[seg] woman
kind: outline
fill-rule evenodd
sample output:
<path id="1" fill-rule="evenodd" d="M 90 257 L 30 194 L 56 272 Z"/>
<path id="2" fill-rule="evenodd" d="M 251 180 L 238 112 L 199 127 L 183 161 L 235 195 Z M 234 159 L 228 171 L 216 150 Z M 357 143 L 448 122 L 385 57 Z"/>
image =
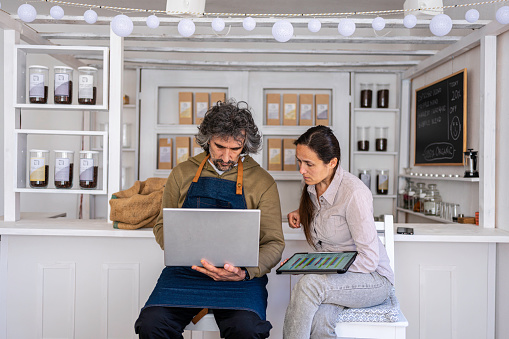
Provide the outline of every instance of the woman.
<path id="1" fill-rule="evenodd" d="M 340 314 L 344 307 L 355 308 L 369 307 L 380 304 L 388 297 L 394 282 L 394 277 L 385 248 L 379 240 L 374 223 L 371 191 L 356 177 L 340 167 L 340 146 L 331 129 L 324 126 L 316 126 L 309 129 L 295 141 L 297 159 L 305 184 L 302 194 L 299 209 L 288 214 L 289 226 L 296 229 L 302 225 L 308 243 L 318 251 L 358 251 L 357 258 L 345 274 L 308 274 L 303 276 L 293 289 L 290 302 L 286 312 L 283 333 L 285 339 L 314 338 L 336 338 L 334 330 Z"/>

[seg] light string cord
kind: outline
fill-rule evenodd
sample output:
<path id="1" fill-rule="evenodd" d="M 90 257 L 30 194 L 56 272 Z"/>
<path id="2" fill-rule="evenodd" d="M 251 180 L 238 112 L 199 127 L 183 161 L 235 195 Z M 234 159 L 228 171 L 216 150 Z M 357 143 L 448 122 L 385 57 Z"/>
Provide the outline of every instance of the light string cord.
<path id="1" fill-rule="evenodd" d="M 500 3 L 506 2 L 509 0 L 495 0 L 464 4 L 431 7 L 412 9 L 401 9 L 393 10 L 371 11 L 342 12 L 330 13 L 293 14 L 281 14 L 275 13 L 269 14 L 251 13 L 253 14 L 243 13 L 224 13 L 202 12 L 170 11 L 141 9 L 135 8 L 88 4 L 56 0 L 36 0 L 30 2 L 45 2 L 78 7 L 95 8 L 104 9 L 122 13 L 127 12 L 135 12 L 156 13 L 166 15 L 184 15 L 207 16 L 232 17 L 309 17 L 335 17 L 342 16 L 365 15 L 394 14 L 398 14 L 407 12 L 424 11 L 434 11 L 444 9 L 467 7 Z"/>

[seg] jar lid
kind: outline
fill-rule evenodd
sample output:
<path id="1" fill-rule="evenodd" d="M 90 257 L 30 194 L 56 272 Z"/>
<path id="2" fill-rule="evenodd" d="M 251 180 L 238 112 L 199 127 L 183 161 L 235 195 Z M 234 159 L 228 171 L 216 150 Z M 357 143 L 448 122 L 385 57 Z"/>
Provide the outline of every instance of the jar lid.
<path id="1" fill-rule="evenodd" d="M 366 172 L 371 170 L 369 169 L 365 169 L 361 168 L 363 169 L 359 168 L 358 171 L 362 172 Z"/>
<path id="2" fill-rule="evenodd" d="M 377 169 L 377 171 L 383 171 L 387 172 L 390 170 L 388 169 Z"/>
<path id="3" fill-rule="evenodd" d="M 74 151 L 68 150 L 54 150 L 55 154 L 56 152 L 65 153 L 75 153 Z"/>
<path id="4" fill-rule="evenodd" d="M 54 66 L 53 68 L 56 70 L 57 69 L 71 70 L 75 70 L 71 67 L 63 66 Z"/>
<path id="5" fill-rule="evenodd" d="M 473 149 L 468 149 L 468 151 L 466 151 L 465 150 L 464 155 L 475 155 L 479 152 L 476 151 L 473 151 Z"/>
<path id="6" fill-rule="evenodd" d="M 97 154 L 100 152 L 96 151 L 81 151 L 78 153 L 83 154 Z"/>
<path id="7" fill-rule="evenodd" d="M 49 153 L 49 150 L 43 150 L 35 149 L 31 149 L 30 152 L 36 152 Z"/>
<path id="8" fill-rule="evenodd" d="M 93 67 L 85 66 L 81 66 L 83 67 L 78 67 L 78 70 L 89 71 L 97 71 L 97 68 Z"/>
<path id="9" fill-rule="evenodd" d="M 29 66 L 29 69 L 36 68 L 49 70 L 49 68 L 45 66 L 39 65 L 33 65 Z"/>

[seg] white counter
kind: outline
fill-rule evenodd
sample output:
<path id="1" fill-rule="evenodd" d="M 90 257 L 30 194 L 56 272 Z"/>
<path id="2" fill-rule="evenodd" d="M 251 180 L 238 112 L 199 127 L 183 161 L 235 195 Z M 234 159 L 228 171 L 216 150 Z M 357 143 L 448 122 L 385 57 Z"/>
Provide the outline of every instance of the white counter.
<path id="1" fill-rule="evenodd" d="M 114 229 L 112 225 L 101 219 L 89 220 L 82 220 L 57 218 L 58 219 L 33 220 L 22 220 L 15 222 L 6 222 L 0 221 L 0 235 L 35 235 L 58 236 L 81 236 L 104 237 L 149 238 L 154 238 L 152 228 L 145 228 L 134 230 L 128 230 Z M 414 235 L 395 235 L 395 242 L 453 242 L 476 243 L 509 243 L 509 231 L 497 229 L 485 229 L 475 225 L 465 224 L 394 224 L 395 230 L 398 226 L 414 228 Z M 302 230 L 289 228 L 288 223 L 283 223 L 283 229 L 285 236 L 285 240 L 299 240 L 306 241 Z"/>

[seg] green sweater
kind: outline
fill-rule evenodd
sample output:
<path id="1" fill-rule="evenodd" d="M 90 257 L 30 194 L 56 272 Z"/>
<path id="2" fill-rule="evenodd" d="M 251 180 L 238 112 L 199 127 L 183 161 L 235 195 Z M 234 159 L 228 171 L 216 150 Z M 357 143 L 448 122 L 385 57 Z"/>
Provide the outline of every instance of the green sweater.
<path id="1" fill-rule="evenodd" d="M 259 262 L 258 267 L 251 267 L 247 269 L 251 278 L 260 277 L 270 272 L 270 270 L 280 262 L 284 246 L 284 238 L 282 230 L 282 221 L 279 195 L 275 181 L 256 161 L 249 156 L 245 156 L 243 163 L 244 170 L 243 181 L 244 193 L 248 209 L 261 209 Z M 205 157 L 206 153 L 202 153 L 178 165 L 172 170 L 167 180 L 162 199 L 162 207 L 153 230 L 157 242 L 163 249 L 163 219 L 162 208 L 179 208 L 183 205 L 187 192 L 200 164 Z M 237 166 L 219 176 L 208 160 L 201 173 L 201 177 L 214 177 L 233 181 L 237 181 Z"/>

